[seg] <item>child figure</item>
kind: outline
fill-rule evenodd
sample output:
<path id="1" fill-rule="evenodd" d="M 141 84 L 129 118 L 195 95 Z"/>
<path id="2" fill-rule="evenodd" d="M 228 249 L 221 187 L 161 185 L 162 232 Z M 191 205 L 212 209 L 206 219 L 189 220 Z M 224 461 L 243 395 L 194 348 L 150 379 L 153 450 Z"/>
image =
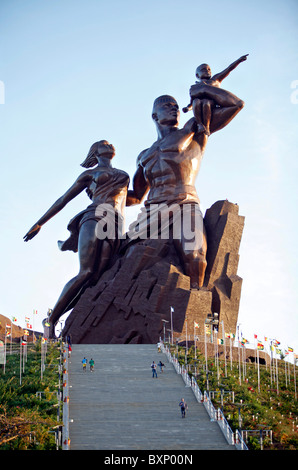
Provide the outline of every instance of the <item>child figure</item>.
<path id="1" fill-rule="evenodd" d="M 184 113 L 185 113 L 193 109 L 194 115 L 198 124 L 198 133 L 205 133 L 208 137 L 210 134 L 210 125 L 212 114 L 212 108 L 217 105 L 216 101 L 208 99 L 199 99 L 193 96 L 190 89 L 191 99 L 190 104 L 182 109 Z M 228 76 L 230 72 L 236 68 L 239 64 L 247 59 L 248 54 L 242 56 L 221 72 L 212 76 L 210 66 L 207 64 L 202 64 L 196 68 L 196 74 L 197 80 L 195 87 L 200 84 L 220 88 L 222 80 Z M 228 94 L 231 92 L 224 91 Z"/>

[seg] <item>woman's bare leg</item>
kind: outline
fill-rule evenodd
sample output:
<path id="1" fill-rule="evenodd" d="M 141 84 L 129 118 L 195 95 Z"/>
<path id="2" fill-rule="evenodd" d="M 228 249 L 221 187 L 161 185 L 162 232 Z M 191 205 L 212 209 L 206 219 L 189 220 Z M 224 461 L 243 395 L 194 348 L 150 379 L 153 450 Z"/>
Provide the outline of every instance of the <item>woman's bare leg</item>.
<path id="1" fill-rule="evenodd" d="M 80 229 L 78 244 L 78 250 L 80 265 L 80 269 L 78 275 L 71 279 L 65 286 L 55 306 L 52 311 L 49 319 L 50 325 L 50 337 L 55 336 L 55 326 L 62 315 L 67 311 L 69 306 L 73 300 L 79 293 L 81 289 L 92 276 L 95 270 L 96 265 L 100 262 L 101 251 L 103 243 L 103 240 L 99 240 L 96 236 L 95 228 L 98 221 L 91 220 L 84 223 Z"/>

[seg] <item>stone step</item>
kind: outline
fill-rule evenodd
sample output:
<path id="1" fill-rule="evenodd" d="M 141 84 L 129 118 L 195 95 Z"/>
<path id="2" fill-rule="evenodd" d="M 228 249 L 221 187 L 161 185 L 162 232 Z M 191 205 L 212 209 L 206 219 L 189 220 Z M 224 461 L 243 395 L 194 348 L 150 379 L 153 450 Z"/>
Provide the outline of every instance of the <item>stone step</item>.
<path id="1" fill-rule="evenodd" d="M 156 345 L 86 345 L 74 344 L 72 348 L 72 352 L 69 364 L 69 418 L 70 450 L 203 450 L 226 450 L 235 448 L 227 443 L 217 423 L 211 421 L 203 405 L 197 401 L 191 389 L 185 385 L 180 375 L 178 375 L 163 353 L 158 353 Z M 152 378 L 151 365 L 153 360 L 157 363 L 161 360 L 165 365 L 163 373 L 157 372 L 158 378 Z M 82 361 L 83 357 L 95 359 L 95 367 L 92 373 L 88 368 L 83 372 Z M 188 409 L 185 420 L 181 418 L 179 403 L 183 396 L 188 405 Z"/>

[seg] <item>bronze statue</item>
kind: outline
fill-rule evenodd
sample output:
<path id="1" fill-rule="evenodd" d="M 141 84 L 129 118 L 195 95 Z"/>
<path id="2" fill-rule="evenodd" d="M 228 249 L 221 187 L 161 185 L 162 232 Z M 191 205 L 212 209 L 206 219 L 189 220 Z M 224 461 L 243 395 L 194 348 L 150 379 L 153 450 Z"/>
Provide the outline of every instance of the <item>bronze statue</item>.
<path id="1" fill-rule="evenodd" d="M 185 274 L 189 276 L 191 288 L 199 289 L 203 286 L 206 264 L 206 257 L 207 243 L 202 214 L 199 208 L 199 200 L 195 186 L 195 182 L 208 138 L 206 134 L 198 131 L 198 122 L 196 116 L 188 121 L 181 130 L 178 127 L 180 115 L 178 104 L 172 96 L 164 95 L 155 100 L 153 108 L 152 117 L 156 124 L 158 137 L 151 147 L 141 152 L 137 160 L 137 169 L 133 179 L 133 189 L 128 191 L 127 200 L 127 206 L 141 203 L 148 192 L 147 199 L 140 218 L 145 220 L 152 204 L 177 204 L 181 207 L 194 207 L 196 215 L 200 214 L 201 224 L 195 226 L 195 238 L 199 241 L 194 249 L 187 248 L 187 240 L 182 229 L 180 239 L 173 240 L 174 244 L 184 266 Z M 192 97 L 202 100 L 213 100 L 217 105 L 213 110 L 210 126 L 210 135 L 224 127 L 235 117 L 244 106 L 244 102 L 235 96 L 213 86 L 199 84 L 192 87 Z"/>
<path id="2" fill-rule="evenodd" d="M 210 66 L 207 64 L 202 64 L 196 68 L 196 76 L 198 80 L 194 86 L 190 88 L 191 101 L 188 106 L 183 108 L 183 112 L 187 112 L 192 109 L 198 124 L 198 132 L 206 133 L 208 137 L 210 134 L 210 125 L 213 107 L 218 105 L 218 101 L 209 99 L 200 99 L 195 95 L 199 89 L 200 85 L 212 86 L 218 88 L 221 86 L 221 82 L 229 75 L 231 71 L 235 69 L 239 64 L 247 59 L 248 54 L 242 56 L 231 64 L 223 71 L 212 76 Z M 223 90 L 224 93 L 232 95 L 229 91 Z M 222 95 L 222 91 L 218 96 Z"/>
<path id="3" fill-rule="evenodd" d="M 104 139 L 92 145 L 86 159 L 81 165 L 87 169 L 77 179 L 64 195 L 57 200 L 29 231 L 24 237 L 24 241 L 29 241 L 37 234 L 42 226 L 51 218 L 64 208 L 68 203 L 85 189 L 93 203 L 71 220 L 68 226 L 70 237 L 64 242 L 58 242 L 59 248 L 64 251 L 71 250 L 79 253 L 80 268 L 78 274 L 66 284 L 49 318 L 50 326 L 50 337 L 55 337 L 55 326 L 61 316 L 71 308 L 83 289 L 92 282 L 96 282 L 100 275 L 106 268 L 111 257 L 119 245 L 119 231 L 117 226 L 115 232 L 115 237 L 98 238 L 98 227 L 107 223 L 107 214 L 97 210 L 101 206 L 114 212 L 111 218 L 117 225 L 121 223 L 126 200 L 129 178 L 128 174 L 121 170 L 112 167 L 111 161 L 115 154 L 115 148 Z"/>

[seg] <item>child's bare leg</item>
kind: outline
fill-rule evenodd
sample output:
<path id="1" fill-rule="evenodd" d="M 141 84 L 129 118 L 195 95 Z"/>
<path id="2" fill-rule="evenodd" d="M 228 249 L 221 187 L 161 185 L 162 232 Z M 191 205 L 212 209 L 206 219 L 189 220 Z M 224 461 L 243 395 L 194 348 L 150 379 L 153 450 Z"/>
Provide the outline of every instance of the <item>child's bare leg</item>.
<path id="1" fill-rule="evenodd" d="M 197 124 L 198 134 L 200 134 L 205 133 L 206 129 L 204 125 L 203 120 L 202 105 L 204 100 L 195 99 L 193 103 L 193 110 L 194 116 L 196 120 Z"/>
<path id="2" fill-rule="evenodd" d="M 212 109 L 214 105 L 214 102 L 211 100 L 207 100 L 205 99 L 201 101 L 202 118 L 204 126 L 205 126 L 205 132 L 207 136 L 210 136 L 210 125 L 212 114 Z"/>

